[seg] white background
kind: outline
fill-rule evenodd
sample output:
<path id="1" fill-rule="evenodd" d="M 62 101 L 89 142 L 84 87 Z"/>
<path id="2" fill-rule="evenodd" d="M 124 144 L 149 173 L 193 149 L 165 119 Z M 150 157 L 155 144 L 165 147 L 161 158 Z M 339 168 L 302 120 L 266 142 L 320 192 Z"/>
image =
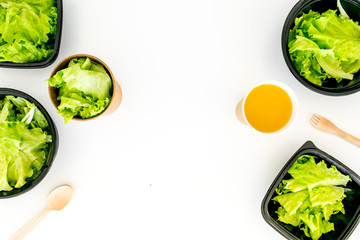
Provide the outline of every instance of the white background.
<path id="1" fill-rule="evenodd" d="M 70 239 L 175 240 L 195 240 L 284 239 L 265 222 L 261 214 L 261 202 L 269 186 L 284 164 L 300 146 L 308 140 L 312 140 L 316 146 L 334 156 L 356 172 L 360 174 L 360 149 L 340 138 L 314 129 L 308 122 L 313 112 L 326 116 L 341 128 L 360 137 L 360 93 L 342 97 L 329 97 L 312 92 L 299 83 L 289 71 L 282 56 L 280 42 L 283 22 L 297 0 L 261 0 L 255 1 L 231 0 L 65 0 L 62 42 L 59 56 L 54 64 L 47 68 L 34 70 L 0 69 L 0 87 L 10 87 L 26 92 L 40 101 L 48 111 L 57 125 L 60 137 L 59 151 L 50 172 L 37 187 L 20 196 L 0 201 L 0 239 L 7 239 L 45 206 L 48 193 L 58 185 L 69 184 L 75 189 L 73 199 L 63 211 L 50 213 L 28 236 L 29 240 L 51 239 L 56 240 Z M 64 58 L 77 53 L 92 54 L 105 61 L 111 68 L 124 93 L 122 102 L 116 113 L 91 121 L 65 124 L 50 102 L 45 81 L 57 63 Z M 255 133 L 238 121 L 235 115 L 235 107 L 251 86 L 263 80 L 277 80 L 285 83 L 293 89 L 299 99 L 299 113 L 294 125 L 281 135 L 271 136 Z M 360 229 L 356 228 L 350 239 L 360 239 Z"/>

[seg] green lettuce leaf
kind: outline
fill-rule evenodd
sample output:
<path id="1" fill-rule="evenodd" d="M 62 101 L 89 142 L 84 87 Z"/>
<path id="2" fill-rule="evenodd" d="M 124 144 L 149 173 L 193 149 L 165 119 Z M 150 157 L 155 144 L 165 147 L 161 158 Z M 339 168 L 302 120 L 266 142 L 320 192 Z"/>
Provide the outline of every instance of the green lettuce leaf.
<path id="1" fill-rule="evenodd" d="M 23 1 L 17 0 L 8 0 L 6 1 L 0 1 L 0 61 L 6 61 L 18 63 L 34 62 L 44 60 L 51 56 L 53 50 L 56 33 L 57 19 L 57 15 L 56 0 L 27 0 Z"/>
<path id="2" fill-rule="evenodd" d="M 285 207 L 280 206 L 276 212 L 278 215 L 278 220 L 284 223 L 293 225 L 294 226 L 299 226 L 300 224 L 300 219 L 299 219 L 297 214 L 290 214 L 283 208 Z"/>
<path id="3" fill-rule="evenodd" d="M 9 191 L 13 189 L 13 187 L 9 184 L 7 176 L 8 172 L 8 168 L 9 162 L 10 162 L 12 157 L 11 153 L 4 148 L 0 148 L 0 190 L 5 191 Z"/>
<path id="4" fill-rule="evenodd" d="M 289 215 L 295 214 L 298 209 L 309 196 L 309 194 L 307 190 L 302 190 L 302 191 L 291 193 L 284 194 L 282 195 L 276 196 L 273 200 L 278 202 Z"/>
<path id="5" fill-rule="evenodd" d="M 77 58 L 71 60 L 67 68 L 60 70 L 51 78 L 47 80 L 50 86 L 59 88 L 58 100 L 60 100 L 60 104 L 58 107 L 58 113 L 63 116 L 65 123 L 69 123 L 74 116 L 79 116 L 82 118 L 91 118 L 103 112 L 110 103 L 111 97 L 112 82 L 110 77 L 102 65 L 90 60 L 89 58 Z"/>
<path id="6" fill-rule="evenodd" d="M 344 189 L 345 188 L 334 186 L 320 186 L 318 187 L 312 188 L 309 192 L 310 201 L 311 201 L 313 207 L 320 206 L 320 207 L 324 207 L 327 205 L 332 205 L 345 198 Z"/>
<path id="7" fill-rule="evenodd" d="M 324 216 L 322 212 L 319 210 L 314 210 L 306 209 L 305 211 L 299 214 L 299 218 L 302 223 L 303 221 L 303 227 L 300 229 L 304 231 L 304 232 L 306 236 L 310 237 L 314 240 L 316 240 L 320 238 L 322 234 L 324 234 L 331 231 L 334 231 L 334 224 L 326 220 L 324 220 Z"/>
<path id="8" fill-rule="evenodd" d="M 323 234 L 334 230 L 334 224 L 329 222 L 331 215 L 336 214 L 340 212 L 345 214 L 345 210 L 342 201 L 345 197 L 344 188 L 340 186 L 345 186 L 351 180 L 349 176 L 345 176 L 338 171 L 335 166 L 327 167 L 326 163 L 322 160 L 317 163 L 315 157 L 310 155 L 301 155 L 288 171 L 291 176 L 290 179 L 283 180 L 276 190 L 277 195 L 272 199 L 281 205 L 276 212 L 278 216 L 278 220 L 284 223 L 289 224 L 299 228 L 304 231 L 305 235 L 315 240 L 319 239 Z"/>
<path id="9" fill-rule="evenodd" d="M 335 166 L 328 168 L 325 162 L 321 161 L 318 163 L 315 162 L 315 157 L 310 155 L 303 155 L 295 162 L 288 172 L 293 178 L 288 180 L 283 181 L 284 186 L 283 187 L 285 191 L 290 191 L 295 192 L 300 191 L 304 189 L 311 189 L 317 186 L 345 186 L 350 179 L 350 177 L 342 174 L 337 170 Z"/>
<path id="10" fill-rule="evenodd" d="M 20 97 L 7 96 L 0 101 L 1 110 L 0 115 L 0 191 L 9 191 L 15 188 L 20 188 L 28 182 L 36 178 L 41 172 L 42 167 L 46 164 L 50 152 L 51 142 L 51 135 L 48 134 L 48 124 L 45 118 L 39 109 L 32 103 Z"/>
<path id="11" fill-rule="evenodd" d="M 335 78 L 340 86 L 343 79 L 352 80 L 355 73 L 359 71 L 360 67 L 360 27 L 357 22 L 338 14 L 333 10 L 329 10 L 321 14 L 310 10 L 309 13 L 305 13 L 300 17 L 295 20 L 295 26 L 289 33 L 289 52 L 294 65 L 301 75 L 314 84 L 322 86 L 324 81 L 329 78 Z"/>

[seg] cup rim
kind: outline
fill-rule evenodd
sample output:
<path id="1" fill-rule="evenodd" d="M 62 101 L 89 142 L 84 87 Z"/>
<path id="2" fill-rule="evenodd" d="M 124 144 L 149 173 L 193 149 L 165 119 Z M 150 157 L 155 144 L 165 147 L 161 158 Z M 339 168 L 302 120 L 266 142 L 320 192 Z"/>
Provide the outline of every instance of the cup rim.
<path id="1" fill-rule="evenodd" d="M 273 80 L 265 80 L 267 81 L 262 81 L 257 83 L 250 88 L 247 92 L 242 101 L 242 108 L 241 114 L 247 126 L 255 132 L 267 135 L 276 135 L 285 132 L 293 123 L 297 117 L 298 113 L 298 100 L 293 90 L 286 84 L 282 82 Z M 289 95 L 293 107 L 291 117 L 290 119 L 285 126 L 278 130 L 274 132 L 262 132 L 253 127 L 248 121 L 244 111 L 245 109 L 245 103 L 250 93 L 251 92 L 257 87 L 265 84 L 274 85 L 281 88 L 282 89 Z"/>

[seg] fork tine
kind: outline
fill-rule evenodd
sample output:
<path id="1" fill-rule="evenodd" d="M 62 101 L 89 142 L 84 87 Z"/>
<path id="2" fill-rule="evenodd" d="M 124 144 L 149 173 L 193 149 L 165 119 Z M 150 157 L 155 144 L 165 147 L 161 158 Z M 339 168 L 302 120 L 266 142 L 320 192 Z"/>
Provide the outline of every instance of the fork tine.
<path id="1" fill-rule="evenodd" d="M 313 126 L 317 126 L 318 124 L 318 122 L 312 119 L 311 118 L 310 122 Z"/>
<path id="2" fill-rule="evenodd" d="M 314 113 L 313 116 L 315 119 L 320 120 L 322 117 L 319 115 Z"/>
<path id="3" fill-rule="evenodd" d="M 318 121 L 319 123 L 319 119 L 317 118 L 313 115 L 311 118 L 311 120 L 317 123 Z"/>

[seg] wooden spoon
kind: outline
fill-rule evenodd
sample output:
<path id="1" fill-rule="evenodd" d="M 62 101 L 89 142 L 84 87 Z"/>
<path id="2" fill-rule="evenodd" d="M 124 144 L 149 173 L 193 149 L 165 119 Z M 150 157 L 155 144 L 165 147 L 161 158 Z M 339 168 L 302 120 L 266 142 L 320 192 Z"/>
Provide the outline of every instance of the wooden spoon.
<path id="1" fill-rule="evenodd" d="M 69 186 L 67 185 L 63 185 L 56 188 L 51 192 L 49 194 L 47 200 L 47 206 L 39 213 L 29 222 L 10 238 L 10 240 L 19 240 L 24 238 L 36 225 L 38 223 L 45 217 L 47 213 L 48 213 L 52 210 L 58 210 L 56 211 L 63 209 L 68 203 L 71 199 L 73 193 L 73 189 Z"/>

